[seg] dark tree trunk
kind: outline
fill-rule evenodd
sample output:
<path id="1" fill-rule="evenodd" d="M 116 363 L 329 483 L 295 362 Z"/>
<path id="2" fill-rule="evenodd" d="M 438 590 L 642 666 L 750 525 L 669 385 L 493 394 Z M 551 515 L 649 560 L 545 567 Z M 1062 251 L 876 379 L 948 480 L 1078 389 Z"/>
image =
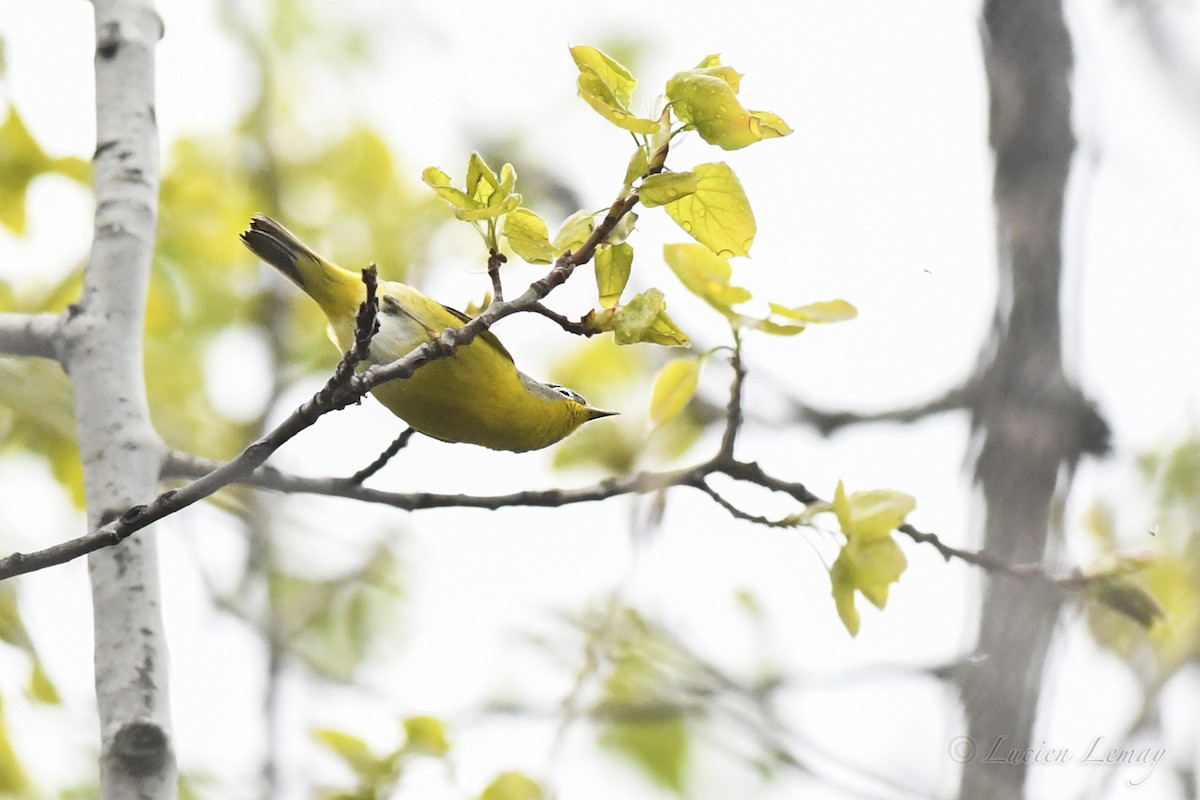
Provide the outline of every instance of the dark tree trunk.
<path id="1" fill-rule="evenodd" d="M 1064 198 L 1075 142 L 1070 123 L 1072 48 L 1060 0 L 986 0 L 982 31 L 990 98 L 990 140 L 995 156 L 994 200 L 996 205 L 1000 278 L 995 321 L 986 352 L 991 354 L 974 381 L 970 405 L 979 448 L 975 474 L 986 505 L 984 550 L 1011 563 L 1043 562 L 1058 546 L 1060 526 L 1055 509 L 1083 452 L 1102 452 L 1108 435 L 1103 421 L 1065 375 L 1062 362 L 1060 308 Z M 975 657 L 960 675 L 969 736 L 978 750 L 963 768 L 961 798 L 997 800 L 1022 797 L 1025 766 L 983 763 L 994 747 L 998 756 L 1034 746 L 1033 732 L 1044 668 L 1061 599 L 1057 590 L 1031 582 L 989 575 L 984 591 Z"/>

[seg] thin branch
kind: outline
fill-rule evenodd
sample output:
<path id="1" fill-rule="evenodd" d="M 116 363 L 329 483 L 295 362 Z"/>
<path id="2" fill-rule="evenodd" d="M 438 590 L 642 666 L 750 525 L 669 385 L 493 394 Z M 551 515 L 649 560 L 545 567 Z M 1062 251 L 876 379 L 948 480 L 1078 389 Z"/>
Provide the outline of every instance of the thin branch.
<path id="1" fill-rule="evenodd" d="M 408 493 L 391 492 L 358 485 L 345 478 L 312 478 L 285 474 L 271 467 L 261 467 L 237 479 L 238 484 L 279 492 L 310 494 L 367 502 L 409 511 L 443 508 L 471 508 L 493 510 L 511 507 L 530 507 L 553 508 L 588 502 L 596 502 L 623 495 L 651 493 L 674 485 L 691 485 L 703 472 L 698 468 L 660 472 L 641 472 L 619 478 L 610 478 L 587 487 L 568 489 L 525 490 L 509 494 L 489 496 L 416 492 Z M 163 478 L 189 478 L 208 475 L 222 468 L 222 464 L 187 454 L 173 453 L 164 461 Z"/>
<path id="2" fill-rule="evenodd" d="M 359 485 L 382 469 L 385 465 L 407 445 L 416 432 L 414 428 L 406 428 L 372 463 L 352 475 L 347 481 L 352 484 Z"/>
<path id="3" fill-rule="evenodd" d="M 493 288 L 493 299 L 497 302 L 503 302 L 503 291 L 500 273 L 500 267 L 508 261 L 504 254 L 493 250 L 490 252 L 488 260 L 488 272 Z"/>
<path id="4" fill-rule="evenodd" d="M 787 519 L 773 520 L 764 516 L 752 514 L 741 509 L 728 500 L 710 486 L 705 480 L 702 479 L 694 483 L 689 484 L 703 492 L 735 518 L 767 527 L 780 528 L 792 528 L 797 527 L 796 523 Z"/>
<path id="5" fill-rule="evenodd" d="M 875 413 L 861 413 L 841 411 L 829 411 L 810 406 L 799 400 L 792 400 L 790 404 L 792 417 L 801 423 L 813 426 L 824 436 L 828 436 L 842 428 L 854 425 L 884 422 L 912 423 L 940 413 L 970 409 L 975 402 L 978 392 L 974 380 L 968 382 L 920 405 Z"/>
<path id="6" fill-rule="evenodd" d="M 1093 579 L 1076 570 L 1065 575 L 1055 576 L 1049 573 L 1043 565 L 1037 563 L 1011 564 L 984 551 L 972 551 L 945 545 L 936 534 L 921 531 L 906 523 L 896 529 L 916 542 L 933 546 L 946 561 L 957 559 L 985 570 L 990 573 L 998 573 L 1021 579 L 1032 579 L 1051 584 L 1061 589 L 1072 590 L 1082 589 Z"/>
<path id="7" fill-rule="evenodd" d="M 565 331 L 572 334 L 587 337 L 593 336 L 602 331 L 589 328 L 583 320 L 576 322 L 554 311 L 541 303 L 536 303 L 529 310 L 550 319 L 558 325 Z"/>
<path id="8" fill-rule="evenodd" d="M 0 354 L 15 356 L 41 357 L 53 359 L 58 359 L 58 343 L 61 335 L 60 331 L 61 315 L 46 313 L 25 313 L 9 312 L 0 314 Z"/>
<path id="9" fill-rule="evenodd" d="M 734 344 L 730 361 L 734 373 L 730 388 L 730 398 L 727 405 L 726 425 L 718 451 L 717 458 L 732 460 L 735 442 L 743 421 L 742 403 L 744 378 L 746 373 L 742 358 L 740 337 L 736 328 L 733 329 Z"/>
<path id="10" fill-rule="evenodd" d="M 468 508 L 492 510 L 514 507 L 554 508 L 589 502 L 597 502 L 629 494 L 650 494 L 676 485 L 700 490 L 736 518 L 771 527 L 797 527 L 791 520 L 773 520 L 746 512 L 728 501 L 707 482 L 709 475 L 718 474 L 785 494 L 805 505 L 827 503 L 800 483 L 781 480 L 766 473 L 758 463 L 730 460 L 710 461 L 674 471 L 641 472 L 619 478 L 606 479 L 590 486 L 571 489 L 526 490 L 502 495 L 483 495 L 391 492 L 362 486 L 343 478 L 312 478 L 285 474 L 270 467 L 263 467 L 237 480 L 240 484 L 266 490 L 334 497 L 388 506 L 410 512 L 443 508 Z M 1069 590 L 1084 588 L 1089 579 L 1076 572 L 1058 576 L 1050 575 L 1041 564 L 1008 564 L 985 553 L 952 547 L 943 543 L 936 534 L 924 532 L 907 523 L 897 529 L 917 543 L 931 545 L 948 561 L 954 559 L 988 571 L 1051 584 Z M 186 478 L 211 474 L 221 464 L 187 454 L 173 453 L 165 461 L 163 478 Z"/>

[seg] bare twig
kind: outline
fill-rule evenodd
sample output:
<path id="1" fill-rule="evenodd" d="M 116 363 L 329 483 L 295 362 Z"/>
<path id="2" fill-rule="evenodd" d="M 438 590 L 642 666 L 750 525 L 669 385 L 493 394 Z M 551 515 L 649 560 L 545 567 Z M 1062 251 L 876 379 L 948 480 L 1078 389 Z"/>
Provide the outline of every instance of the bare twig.
<path id="1" fill-rule="evenodd" d="M 352 475 L 347 481 L 352 484 L 359 485 L 382 469 L 387 463 L 407 445 L 416 432 L 414 428 L 406 428 L 372 463 Z"/>

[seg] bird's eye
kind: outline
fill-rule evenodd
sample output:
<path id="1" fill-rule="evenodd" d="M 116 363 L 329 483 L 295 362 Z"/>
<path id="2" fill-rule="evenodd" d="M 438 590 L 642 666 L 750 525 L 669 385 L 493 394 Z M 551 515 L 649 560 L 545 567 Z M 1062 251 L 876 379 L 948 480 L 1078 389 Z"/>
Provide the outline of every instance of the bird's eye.
<path id="1" fill-rule="evenodd" d="M 574 401 L 582 405 L 587 405 L 587 401 L 578 393 L 566 387 L 556 384 L 546 384 L 549 388 L 566 398 Z"/>

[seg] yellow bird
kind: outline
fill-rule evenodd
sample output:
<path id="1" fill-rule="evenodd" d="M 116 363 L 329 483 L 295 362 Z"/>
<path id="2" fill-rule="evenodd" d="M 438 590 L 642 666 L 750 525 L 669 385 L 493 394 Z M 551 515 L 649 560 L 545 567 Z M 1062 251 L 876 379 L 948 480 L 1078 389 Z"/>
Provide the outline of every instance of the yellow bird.
<path id="1" fill-rule="evenodd" d="M 419 432 L 442 441 L 471 443 L 493 449 L 521 452 L 544 448 L 564 438 L 586 422 L 614 414 L 590 407 L 580 394 L 559 385 L 539 382 L 518 371 L 510 354 L 492 332 L 485 332 L 452 355 L 423 365 L 410 378 L 383 383 L 371 391 L 381 403 Z M 281 225 L 263 214 L 256 214 L 241 237 L 244 244 L 261 259 L 276 268 L 317 302 L 329 321 L 329 336 L 344 353 L 354 344 L 355 314 L 365 298 L 365 287 L 360 277 L 320 257 Z M 379 329 L 370 344 L 369 364 L 388 364 L 437 336 L 447 327 L 460 327 L 470 320 L 466 315 L 442 305 L 401 282 L 378 281 Z"/>

